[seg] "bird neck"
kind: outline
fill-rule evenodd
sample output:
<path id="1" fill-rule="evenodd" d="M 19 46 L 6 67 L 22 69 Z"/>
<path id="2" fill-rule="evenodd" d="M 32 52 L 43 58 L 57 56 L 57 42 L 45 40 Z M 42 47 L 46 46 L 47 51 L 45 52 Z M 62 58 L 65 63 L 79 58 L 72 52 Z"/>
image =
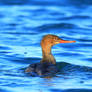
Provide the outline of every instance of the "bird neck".
<path id="1" fill-rule="evenodd" d="M 41 62 L 49 62 L 53 64 L 56 64 L 56 61 L 54 57 L 51 52 L 51 46 L 45 46 L 43 47 L 42 45 L 42 58 Z"/>

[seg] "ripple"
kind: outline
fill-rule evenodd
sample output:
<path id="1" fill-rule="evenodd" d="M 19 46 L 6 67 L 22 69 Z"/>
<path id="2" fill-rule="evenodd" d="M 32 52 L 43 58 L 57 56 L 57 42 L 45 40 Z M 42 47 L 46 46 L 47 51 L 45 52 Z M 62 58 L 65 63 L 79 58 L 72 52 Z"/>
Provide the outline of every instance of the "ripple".
<path id="1" fill-rule="evenodd" d="M 78 27 L 76 25 L 67 23 L 61 23 L 57 24 L 49 24 L 41 26 L 37 28 L 39 31 L 44 31 L 42 30 L 46 31 L 45 30 L 47 31 L 49 29 L 60 29 L 58 28 L 65 29 L 72 29 Z M 62 31 L 63 31 L 63 30 L 62 29 Z"/>
<path id="2" fill-rule="evenodd" d="M 19 35 L 35 35 L 39 33 L 33 32 L 35 33 L 31 32 L 19 32 L 15 31 L 15 32 L 8 31 L 6 32 L 2 32 L 2 33 L 6 34 Z M 25 29 L 26 29 L 26 28 L 25 27 Z"/>
<path id="3" fill-rule="evenodd" d="M 92 58 L 84 58 L 86 59 L 81 59 L 87 61 L 92 62 Z"/>
<path id="4" fill-rule="evenodd" d="M 79 41 L 86 42 L 92 42 L 92 40 L 90 39 L 85 39 L 81 38 L 83 39 L 78 39 Z"/>
<path id="5" fill-rule="evenodd" d="M 64 56 L 77 57 L 78 56 L 79 57 L 83 56 L 81 57 L 85 56 L 80 53 L 75 53 L 63 52 L 65 53 L 60 53 L 58 54 Z"/>
<path id="6" fill-rule="evenodd" d="M 9 90 L 8 90 L 4 88 L 1 89 L 0 87 L 0 92 L 13 92 Z"/>
<path id="7" fill-rule="evenodd" d="M 29 64 L 35 63 L 40 61 L 41 59 L 36 57 L 32 57 L 28 58 L 19 57 L 15 55 L 9 56 L 11 55 L 5 55 L 7 56 L 3 59 L 6 59 L 12 62 L 16 63 Z"/>
<path id="8" fill-rule="evenodd" d="M 74 49 L 79 48 L 84 48 L 82 47 L 86 48 L 84 47 L 90 47 L 88 48 L 92 47 L 92 44 L 88 43 L 81 43 L 77 44 L 72 44 L 74 45 L 71 44 L 67 45 L 69 44 L 65 45 L 63 43 L 62 47 L 65 48 L 76 48 Z"/>
<path id="9" fill-rule="evenodd" d="M 58 89 L 51 89 L 51 92 L 92 92 L 92 90 L 91 89 L 87 89 L 83 88 L 85 89 L 81 88 L 79 89 L 68 89 L 64 90 Z"/>
<path id="10" fill-rule="evenodd" d="M 80 15 L 74 15 L 76 16 L 72 16 L 61 18 L 61 20 L 71 20 L 75 19 L 79 20 L 86 19 L 90 19 L 92 17 L 88 16 Z"/>
<path id="11" fill-rule="evenodd" d="M 4 46 L 0 46 L 0 49 L 3 50 L 11 50 L 11 48 Z"/>

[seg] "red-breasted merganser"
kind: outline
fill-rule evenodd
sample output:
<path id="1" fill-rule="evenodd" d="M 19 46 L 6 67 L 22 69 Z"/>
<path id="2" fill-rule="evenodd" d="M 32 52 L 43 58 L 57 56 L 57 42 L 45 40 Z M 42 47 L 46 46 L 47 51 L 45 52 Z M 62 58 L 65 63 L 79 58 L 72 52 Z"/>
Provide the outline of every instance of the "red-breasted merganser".
<path id="1" fill-rule="evenodd" d="M 54 74 L 58 72 L 57 66 L 56 65 L 56 61 L 54 57 L 51 52 L 51 50 L 52 46 L 60 43 L 73 43 L 77 41 L 72 41 L 64 40 L 55 35 L 47 34 L 49 35 L 45 35 L 41 41 L 42 53 L 42 61 L 41 59 L 40 63 L 37 63 L 29 65 L 30 66 L 26 68 L 25 72 L 27 73 L 34 74 L 34 73 L 38 75 L 43 75 Z"/>

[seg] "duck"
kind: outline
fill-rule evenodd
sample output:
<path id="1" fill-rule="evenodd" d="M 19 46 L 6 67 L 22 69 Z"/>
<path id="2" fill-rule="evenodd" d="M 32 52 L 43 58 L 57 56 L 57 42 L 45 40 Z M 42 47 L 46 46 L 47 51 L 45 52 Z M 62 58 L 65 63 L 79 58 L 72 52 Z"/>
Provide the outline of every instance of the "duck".
<path id="1" fill-rule="evenodd" d="M 73 41 L 65 40 L 61 39 L 60 37 L 52 34 L 48 34 L 44 36 L 43 37 L 40 44 L 41 44 L 42 56 L 42 58 L 40 62 L 38 63 L 31 64 L 25 69 L 25 73 L 29 73 L 31 75 L 46 76 L 56 74 L 59 70 L 56 65 L 56 60 L 53 55 L 51 49 L 52 51 L 52 47 L 57 44 L 64 43 L 73 43 L 77 41 Z"/>

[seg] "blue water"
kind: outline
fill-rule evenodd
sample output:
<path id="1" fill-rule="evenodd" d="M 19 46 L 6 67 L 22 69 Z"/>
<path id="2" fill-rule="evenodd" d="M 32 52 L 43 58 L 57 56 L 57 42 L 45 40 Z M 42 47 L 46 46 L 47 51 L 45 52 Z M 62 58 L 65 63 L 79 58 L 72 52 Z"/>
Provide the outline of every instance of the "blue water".
<path id="1" fill-rule="evenodd" d="M 0 0 L 0 92 L 92 92 L 92 0 Z M 59 44 L 53 47 L 53 54 L 55 57 L 60 66 L 61 72 L 54 77 L 50 78 L 46 78 L 34 77 L 28 75 L 23 72 L 23 69 L 28 66 L 28 65 L 33 63 L 40 62 L 42 55 L 40 44 L 42 37 L 47 34 L 53 34 L 57 35 L 63 39 L 68 40 L 74 40 L 78 41 L 76 43 L 64 44 Z"/>

